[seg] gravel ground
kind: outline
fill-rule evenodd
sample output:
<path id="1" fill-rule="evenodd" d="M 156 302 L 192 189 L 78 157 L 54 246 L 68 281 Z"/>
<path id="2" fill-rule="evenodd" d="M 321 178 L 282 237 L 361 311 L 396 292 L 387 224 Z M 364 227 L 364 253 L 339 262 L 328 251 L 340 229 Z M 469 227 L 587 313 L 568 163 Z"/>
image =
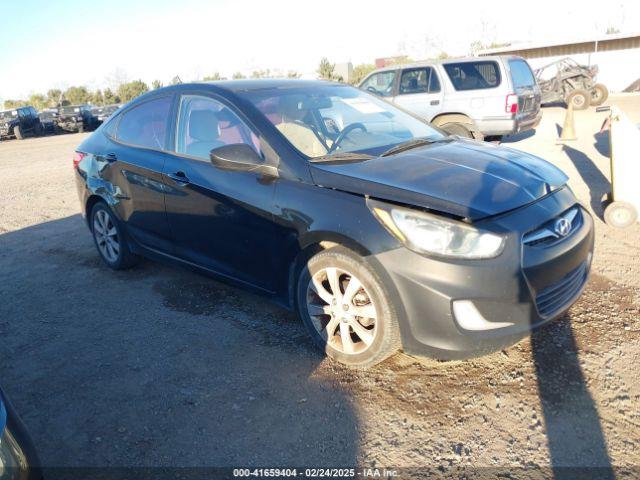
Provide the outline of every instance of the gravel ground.
<path id="1" fill-rule="evenodd" d="M 191 273 L 146 261 L 134 270 L 114 273 L 102 265 L 79 213 L 72 173 L 72 153 L 83 134 L 0 142 L 0 381 L 28 425 L 45 466 L 303 466 L 425 467 L 450 471 L 497 473 L 490 468 L 527 468 L 507 478 L 547 478 L 554 466 L 556 479 L 563 475 L 561 467 L 603 467 L 588 478 L 612 478 L 608 469 L 615 466 L 618 478 L 640 476 L 640 382 L 635 369 L 640 362 L 640 226 L 617 232 L 601 222 L 599 200 L 607 190 L 608 162 L 601 152 L 604 139 L 595 136 L 604 115 L 589 111 L 575 114 L 580 140 L 564 148 L 554 144 L 565 110 L 548 107 L 535 136 L 524 134 L 509 141 L 511 146 L 540 154 L 563 168 L 571 177 L 571 188 L 596 214 L 597 250 L 591 280 L 583 297 L 565 317 L 505 351 L 467 362 L 439 362 L 398 355 L 368 372 L 348 370 L 325 359 L 315 351 L 294 315 L 256 296 Z M 638 122 L 640 98 L 614 97 Z"/>

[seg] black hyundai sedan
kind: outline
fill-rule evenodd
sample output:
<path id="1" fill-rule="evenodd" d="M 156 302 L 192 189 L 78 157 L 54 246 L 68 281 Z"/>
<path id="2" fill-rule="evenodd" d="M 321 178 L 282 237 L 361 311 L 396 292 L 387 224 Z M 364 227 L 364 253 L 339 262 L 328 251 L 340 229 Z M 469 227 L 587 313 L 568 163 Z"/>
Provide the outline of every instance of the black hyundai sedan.
<path id="1" fill-rule="evenodd" d="M 80 203 L 100 255 L 109 267 L 116 269 L 131 267 L 139 256 L 172 262 L 259 292 L 297 311 L 316 343 L 332 358 L 351 366 L 371 366 L 402 349 L 407 353 L 448 359 L 474 356 L 513 344 L 533 329 L 562 315 L 579 298 L 587 279 L 593 251 L 593 221 L 566 184 L 567 176 L 546 161 L 516 150 L 450 136 L 400 108 L 350 86 L 318 81 L 290 80 L 255 80 L 183 84 L 155 90 L 125 105 L 78 148 L 74 161 Z"/>

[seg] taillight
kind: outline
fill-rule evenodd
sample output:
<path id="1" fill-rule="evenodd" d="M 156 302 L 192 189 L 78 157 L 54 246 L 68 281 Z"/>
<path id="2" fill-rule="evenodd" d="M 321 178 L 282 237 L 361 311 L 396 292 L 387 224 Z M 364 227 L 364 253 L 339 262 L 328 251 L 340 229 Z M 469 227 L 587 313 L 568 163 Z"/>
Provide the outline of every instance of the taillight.
<path id="1" fill-rule="evenodd" d="M 77 168 L 79 164 L 86 155 L 86 154 L 79 152 L 75 152 L 73 160 L 73 166 L 75 170 Z"/>
<path id="2" fill-rule="evenodd" d="M 506 113 L 515 114 L 518 112 L 518 96 L 514 94 L 509 94 L 508 96 L 507 94 L 505 108 Z"/>

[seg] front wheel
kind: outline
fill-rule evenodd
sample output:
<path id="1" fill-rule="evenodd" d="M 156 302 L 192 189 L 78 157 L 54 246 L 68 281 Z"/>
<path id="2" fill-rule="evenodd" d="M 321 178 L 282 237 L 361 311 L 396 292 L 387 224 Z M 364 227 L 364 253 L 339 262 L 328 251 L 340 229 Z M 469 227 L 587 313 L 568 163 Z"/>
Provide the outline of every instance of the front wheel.
<path id="1" fill-rule="evenodd" d="M 129 248 L 127 241 L 119 224 L 115 217 L 107 205 L 103 202 L 99 202 L 93 207 L 90 218 L 90 224 L 95 244 L 104 262 L 111 268 L 115 270 L 127 269 L 137 263 L 138 257 L 133 254 Z"/>
<path id="2" fill-rule="evenodd" d="M 80 133 L 84 133 L 84 124 L 82 123 L 78 125 L 78 132 Z"/>
<path id="3" fill-rule="evenodd" d="M 21 126 L 16 126 L 14 129 L 14 134 L 17 140 L 21 140 L 25 137 L 24 136 L 20 127 Z"/>
<path id="4" fill-rule="evenodd" d="M 599 83 L 594 85 L 593 89 L 591 91 L 591 106 L 599 106 L 603 104 L 607 100 L 609 93 L 607 87 L 604 85 Z"/>
<path id="5" fill-rule="evenodd" d="M 575 89 L 568 94 L 565 101 L 566 101 L 567 106 L 572 105 L 574 110 L 583 110 L 587 109 L 590 105 L 591 97 L 590 93 L 583 89 Z"/>
<path id="6" fill-rule="evenodd" d="M 315 343 L 331 358 L 350 367 L 369 367 L 381 362 L 398 351 L 401 345 L 397 316 L 386 287 L 373 269 L 365 263 L 364 259 L 351 251 L 340 248 L 335 248 L 318 253 L 310 259 L 299 275 L 297 287 L 297 306 L 298 312 Z"/>

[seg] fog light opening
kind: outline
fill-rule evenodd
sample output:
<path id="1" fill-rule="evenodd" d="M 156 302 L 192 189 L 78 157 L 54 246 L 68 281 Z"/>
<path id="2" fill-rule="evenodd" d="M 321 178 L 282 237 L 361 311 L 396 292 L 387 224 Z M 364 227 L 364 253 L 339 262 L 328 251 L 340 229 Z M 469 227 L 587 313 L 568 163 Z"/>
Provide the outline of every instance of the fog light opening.
<path id="1" fill-rule="evenodd" d="M 453 313 L 456 321 L 461 328 L 468 331 L 482 331 L 493 330 L 513 326 L 514 324 L 510 322 L 490 322 L 484 318 L 482 314 L 478 310 L 471 300 L 457 300 L 453 302 Z"/>

